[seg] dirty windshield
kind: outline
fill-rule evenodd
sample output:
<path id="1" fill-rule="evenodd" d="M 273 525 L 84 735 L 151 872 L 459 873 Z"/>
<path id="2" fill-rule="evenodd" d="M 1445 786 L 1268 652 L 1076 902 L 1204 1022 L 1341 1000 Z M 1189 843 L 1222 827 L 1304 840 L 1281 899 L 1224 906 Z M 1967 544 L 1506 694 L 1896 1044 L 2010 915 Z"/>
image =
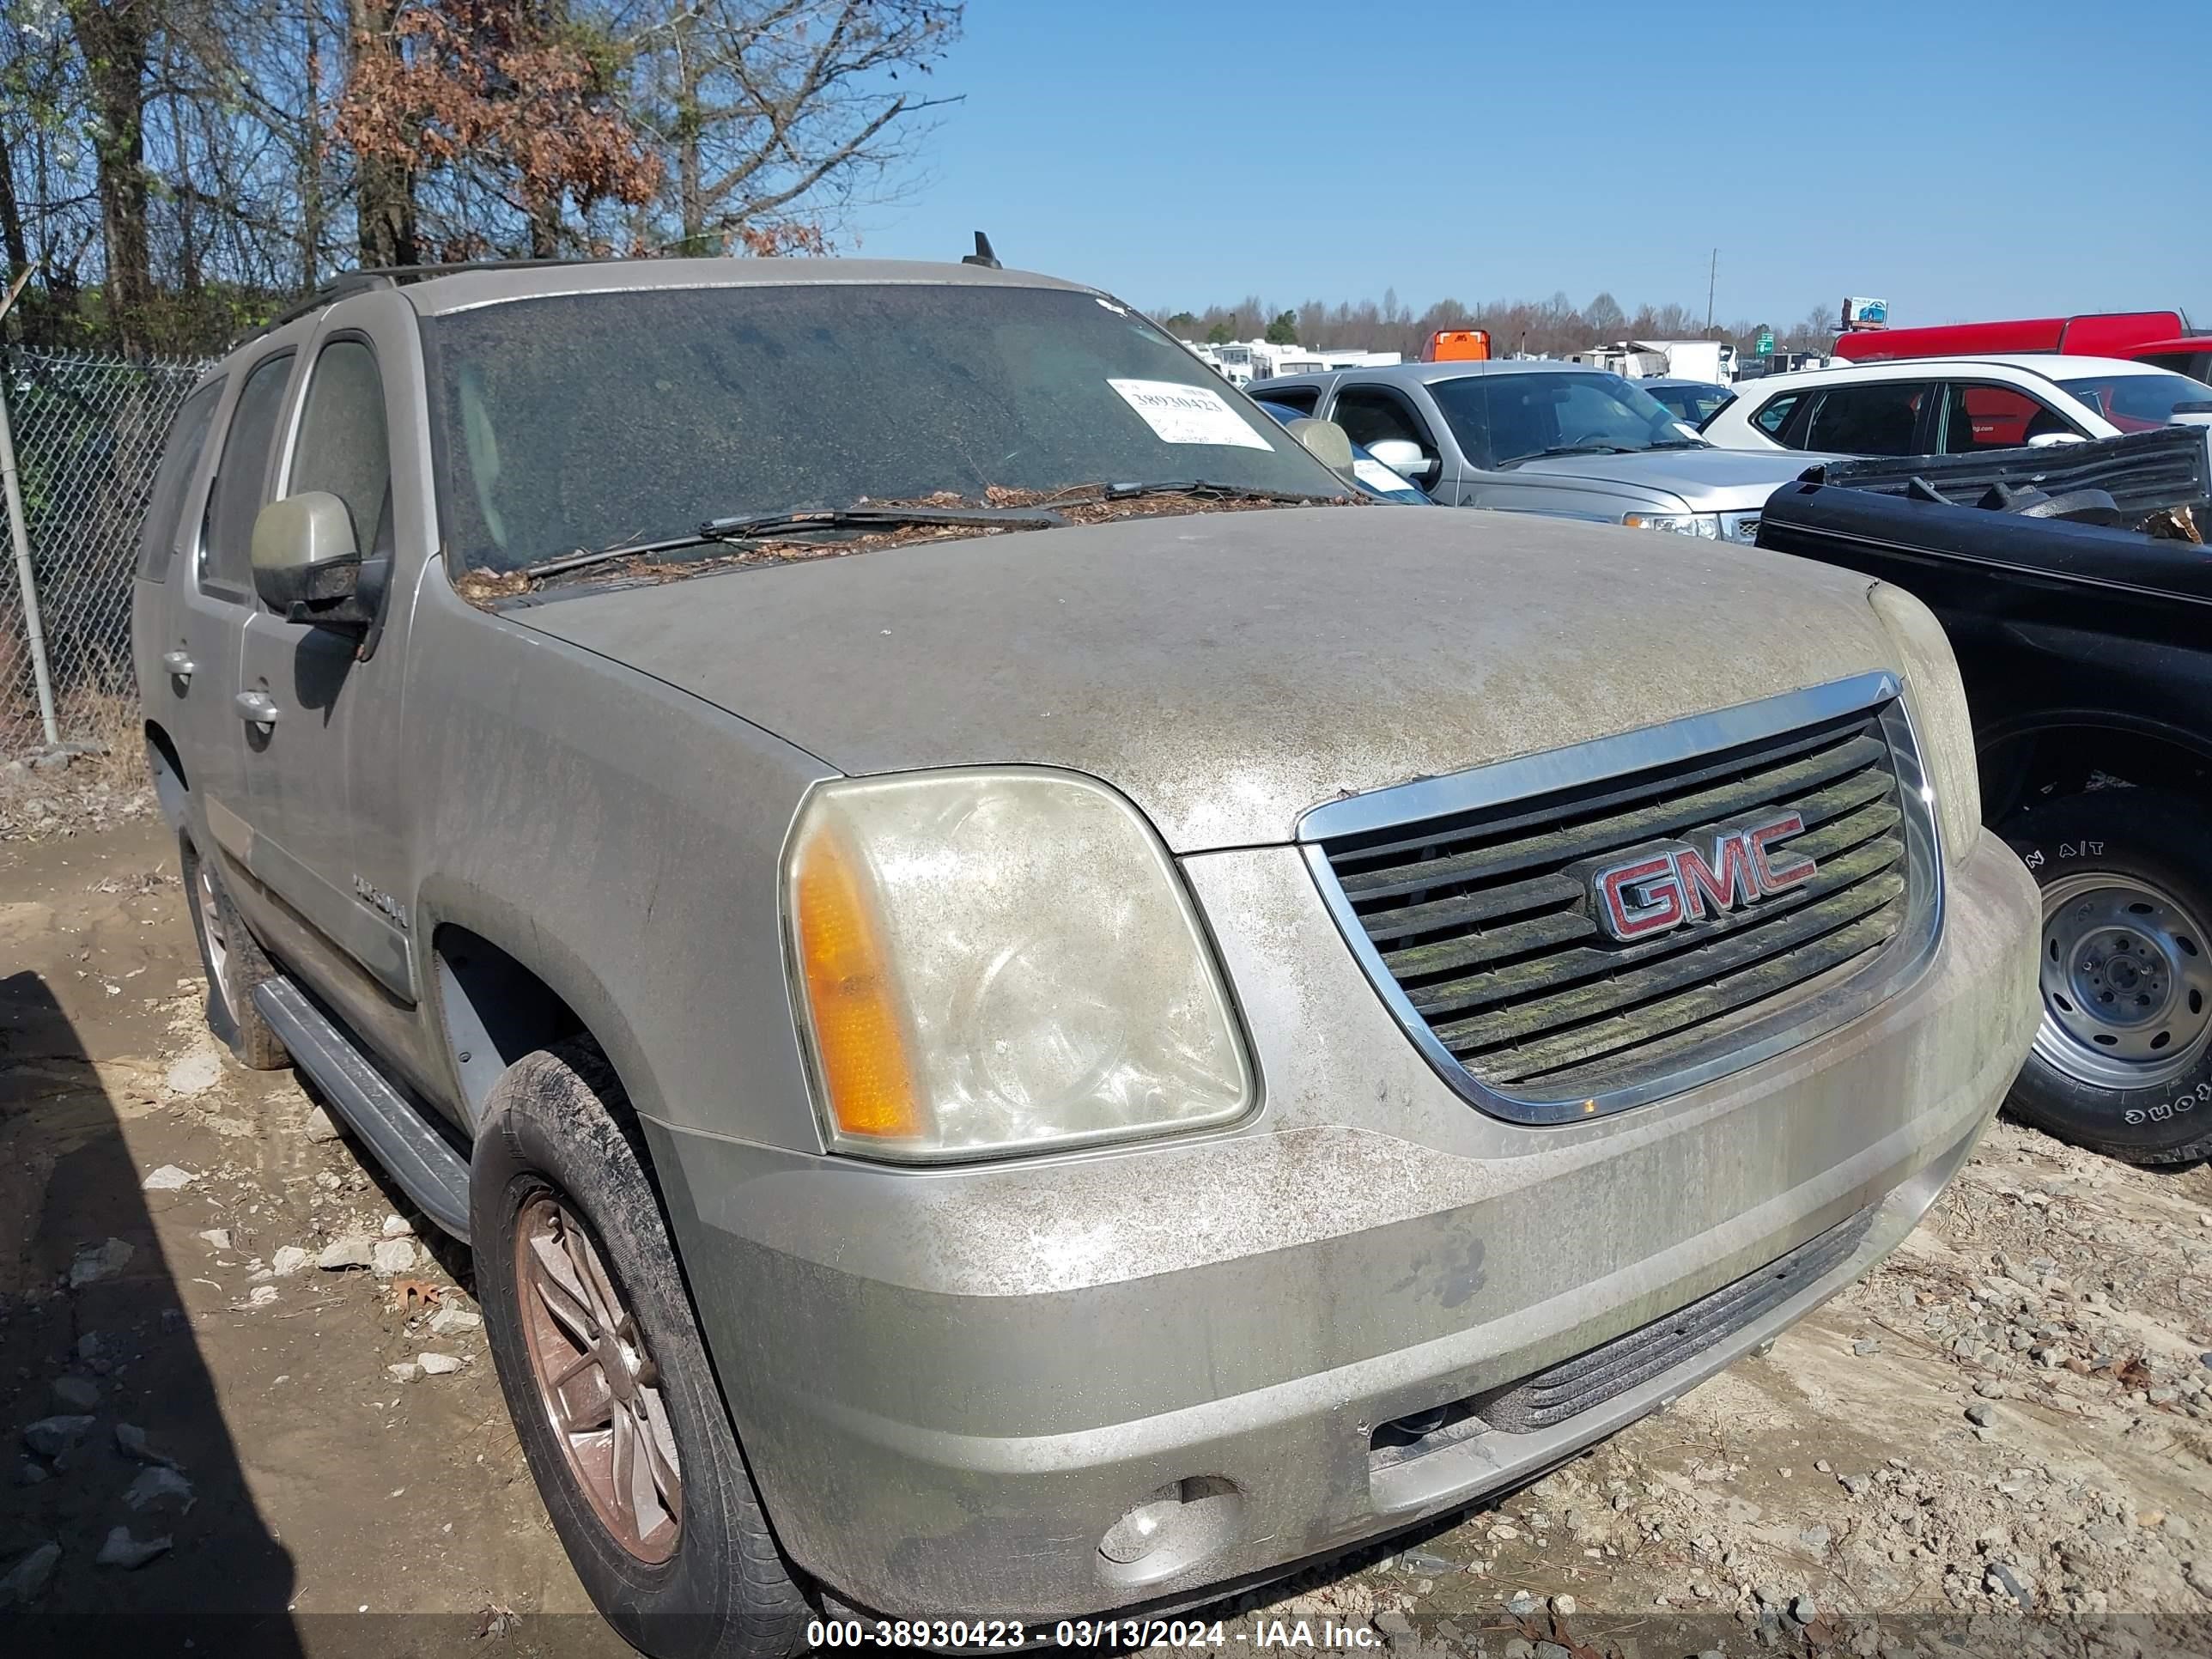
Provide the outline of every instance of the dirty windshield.
<path id="1" fill-rule="evenodd" d="M 1344 483 L 1232 389 L 1139 315 L 1085 292 L 978 283 L 821 284 L 580 294 L 495 305 L 436 319 L 433 332 L 442 403 L 445 531 L 462 564 L 487 573 L 515 571 L 575 553 L 690 537 L 708 520 L 873 502 L 1026 500 L 1086 484 L 1200 480 L 1232 489 L 1321 496 L 1342 495 Z"/>

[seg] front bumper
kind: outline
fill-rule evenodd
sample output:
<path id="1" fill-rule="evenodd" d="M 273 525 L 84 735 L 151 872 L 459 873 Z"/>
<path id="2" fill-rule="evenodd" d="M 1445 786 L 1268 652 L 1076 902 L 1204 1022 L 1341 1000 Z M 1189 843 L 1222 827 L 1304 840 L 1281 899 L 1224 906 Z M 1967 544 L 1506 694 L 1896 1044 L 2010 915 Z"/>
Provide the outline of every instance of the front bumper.
<path id="1" fill-rule="evenodd" d="M 1205 854 L 1185 864 L 1240 994 L 1267 1085 L 1262 1114 L 1232 1132 L 1104 1153 L 964 1170 L 890 1170 L 648 1126 L 691 1286 L 767 1509 L 790 1556 L 843 1598 L 902 1616 L 1048 1619 L 1183 1599 L 1348 1546 L 1518 1483 L 1678 1395 L 1853 1281 L 1907 1233 L 1973 1146 L 2027 1050 L 2037 1017 L 2034 886 L 2014 855 L 1987 835 L 1950 875 L 1943 943 L 1920 979 L 1861 1019 L 1721 1081 L 1599 1122 L 1530 1128 L 1483 1117 L 1429 1070 L 1358 971 L 1292 848 Z M 1471 1433 L 1409 1462 L 1373 1455 L 1380 1425 L 1510 1385 L 1684 1307 L 1870 1210 L 1857 1246 L 1782 1300 L 1638 1386 L 1536 1431 Z M 1100 1541 L 1133 1508 L 1169 1499 L 1170 1541 L 1133 1563 L 1109 1560 Z"/>

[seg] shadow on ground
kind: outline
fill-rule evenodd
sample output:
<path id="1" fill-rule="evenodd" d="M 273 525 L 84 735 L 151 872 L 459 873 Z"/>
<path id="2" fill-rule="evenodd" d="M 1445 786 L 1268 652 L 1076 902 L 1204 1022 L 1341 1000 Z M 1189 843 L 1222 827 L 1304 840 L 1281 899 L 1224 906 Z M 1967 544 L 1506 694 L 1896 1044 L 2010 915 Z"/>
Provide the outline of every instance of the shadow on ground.
<path id="1" fill-rule="evenodd" d="M 288 1611 L 295 1582 L 294 1560 L 258 1514 L 173 1269 L 155 1234 L 143 1181 L 122 1135 L 123 1111 L 44 975 L 20 970 L 0 979 L 0 1155 L 6 1158 L 12 1237 L 0 1267 L 0 1370 L 15 1445 L 0 1544 L 18 1653 L 194 1652 L 280 1656 L 301 1651 Z"/>

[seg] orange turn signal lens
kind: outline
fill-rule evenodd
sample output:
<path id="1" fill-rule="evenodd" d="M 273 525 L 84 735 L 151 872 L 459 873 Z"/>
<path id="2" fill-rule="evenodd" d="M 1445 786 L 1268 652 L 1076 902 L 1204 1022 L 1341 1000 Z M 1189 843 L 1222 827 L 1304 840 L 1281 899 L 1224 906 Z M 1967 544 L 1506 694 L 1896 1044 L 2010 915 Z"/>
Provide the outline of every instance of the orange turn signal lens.
<path id="1" fill-rule="evenodd" d="M 894 1005 L 888 964 L 854 852 L 836 831 L 817 824 L 796 848 L 791 886 L 794 933 L 814 1053 L 827 1110 L 839 1135 L 857 1139 L 883 1141 L 911 1140 L 923 1133 L 922 1116 L 902 1026 Z"/>

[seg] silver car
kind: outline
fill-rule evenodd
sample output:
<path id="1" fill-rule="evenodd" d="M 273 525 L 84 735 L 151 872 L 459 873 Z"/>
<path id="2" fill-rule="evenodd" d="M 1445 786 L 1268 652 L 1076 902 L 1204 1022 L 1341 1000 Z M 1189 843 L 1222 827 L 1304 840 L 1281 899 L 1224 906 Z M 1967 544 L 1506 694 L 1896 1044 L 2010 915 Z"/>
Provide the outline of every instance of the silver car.
<path id="1" fill-rule="evenodd" d="M 807 1644 L 995 1646 L 1056 1619 L 1076 1644 L 1120 1639 L 1106 1613 L 1186 1606 L 1520 1483 L 1696 1384 L 1850 1283 L 1903 1237 L 1977 1142 L 2037 1027 L 2035 887 L 1979 820 L 1972 731 L 1949 647 L 1917 600 L 1855 574 L 1705 541 L 1639 567 L 1632 537 L 1559 520 L 1363 504 L 1292 435 L 1124 304 L 1079 285 L 975 266 L 740 258 L 357 276 L 235 350 L 186 404 L 153 495 L 133 603 L 147 742 L 204 951 L 210 1022 L 249 1066 L 297 1065 L 429 1219 L 469 1243 L 498 1376 L 554 1528 L 605 1617 L 651 1654 L 783 1656 Z"/>
<path id="2" fill-rule="evenodd" d="M 1679 416 L 1623 376 L 1569 363 L 1540 360 L 1419 363 L 1271 379 L 1252 382 L 1250 395 L 1335 422 L 1376 458 L 1443 503 L 1573 518 L 1746 543 L 1756 538 L 1759 509 L 1774 489 L 1797 478 L 1820 455 L 1759 453 L 1717 447 L 1697 435 Z"/>

